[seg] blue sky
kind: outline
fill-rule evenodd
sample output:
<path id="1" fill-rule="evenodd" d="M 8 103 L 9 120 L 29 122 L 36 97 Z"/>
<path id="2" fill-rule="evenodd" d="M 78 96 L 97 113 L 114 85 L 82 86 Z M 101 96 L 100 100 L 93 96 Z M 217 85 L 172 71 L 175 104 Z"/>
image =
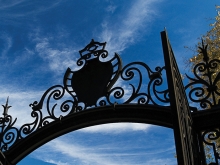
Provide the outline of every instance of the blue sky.
<path id="1" fill-rule="evenodd" d="M 185 69 L 186 65 L 184 61 L 190 58 L 194 54 L 183 46 L 194 47 L 200 36 L 210 29 L 209 25 L 216 14 L 215 5 L 219 5 L 219 1 L 215 0 L 196 0 L 192 1 L 188 0 L 183 1 L 167 0 L 87 0 L 80 1 L 62 0 L 48 0 L 40 1 L 34 0 L 30 1 L 26 0 L 0 0 L 0 77 L 0 101 L 3 105 L 8 95 L 10 97 L 9 104 L 13 106 L 8 110 L 11 115 L 18 118 L 17 125 L 18 127 L 27 122 L 34 121 L 30 116 L 31 110 L 29 104 L 36 100 L 39 100 L 44 92 L 50 87 L 57 84 L 62 84 L 64 74 L 68 66 L 74 70 L 76 66 L 75 62 L 79 56 L 78 51 L 83 48 L 93 39 L 102 42 L 107 42 L 107 49 L 111 55 L 115 52 L 120 54 L 124 65 L 133 61 L 142 61 L 146 63 L 153 69 L 157 66 L 164 66 L 161 42 L 160 37 L 160 32 L 166 27 L 178 63 L 182 73 L 188 72 L 189 69 Z M 50 165 L 54 164 L 59 165 L 89 165 L 93 164 L 102 165 L 144 165 L 157 164 L 176 165 L 176 159 L 174 158 L 175 152 L 175 148 L 172 131 L 169 129 L 151 125 L 134 123 L 120 123 L 97 126 L 88 128 L 69 133 L 46 144 L 35 151 L 28 156 L 18 164 L 23 165 L 35 164 Z"/>

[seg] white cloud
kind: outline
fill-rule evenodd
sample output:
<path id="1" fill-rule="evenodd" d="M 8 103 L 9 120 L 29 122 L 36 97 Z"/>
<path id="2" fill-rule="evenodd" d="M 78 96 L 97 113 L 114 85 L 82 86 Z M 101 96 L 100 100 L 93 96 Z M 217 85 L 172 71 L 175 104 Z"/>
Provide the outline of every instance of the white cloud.
<path id="1" fill-rule="evenodd" d="M 55 46 L 50 43 L 54 38 L 49 38 L 51 37 L 45 38 L 37 36 L 34 40 L 36 43 L 35 51 L 39 54 L 40 57 L 47 61 L 48 61 L 50 69 L 53 71 L 55 71 L 57 73 L 64 73 L 65 70 L 69 67 L 71 67 L 72 70 L 76 70 L 74 69 L 78 68 L 76 64 L 76 56 L 80 56 L 78 54 L 78 50 L 74 49 L 76 48 L 60 46 Z M 58 43 L 57 45 L 59 45 Z"/>
<path id="2" fill-rule="evenodd" d="M 24 124 L 29 123 L 34 121 L 34 119 L 35 118 L 31 117 L 32 108 L 28 106 L 35 101 L 40 101 L 40 100 L 42 96 L 45 91 L 20 91 L 16 89 L 7 87 L 5 86 L 1 86 L 0 89 L 1 93 L 0 98 L 0 104 L 4 105 L 8 96 L 9 96 L 9 105 L 12 106 L 7 113 L 13 117 L 13 119 L 17 118 L 17 121 L 15 125 L 18 128 Z M 123 133 L 127 131 L 147 131 L 150 127 L 151 125 L 146 124 L 132 123 L 114 123 L 110 124 L 106 124 L 95 126 L 89 127 L 79 130 L 79 131 L 91 133 Z M 62 101 L 69 97 L 68 93 L 66 97 L 66 95 L 60 100 L 56 101 L 58 107 L 61 105 Z M 43 114 L 45 114 L 46 107 L 44 106 L 42 110 Z M 57 108 L 54 113 L 59 115 L 60 111 L 56 112 L 59 108 Z M 51 105 L 55 105 L 53 104 L 53 100 L 50 101 Z M 3 112 L 3 107 L 2 110 Z"/>
<path id="3" fill-rule="evenodd" d="M 133 3 L 127 13 L 126 12 L 122 18 L 121 17 L 122 20 L 114 22 L 109 22 L 106 20 L 102 23 L 103 30 L 100 37 L 100 40 L 105 41 L 108 43 L 106 47 L 106 48 L 110 53 L 111 54 L 114 52 L 119 52 L 123 51 L 126 47 L 135 42 L 136 39 L 137 41 L 140 35 L 141 38 L 141 32 L 143 32 L 144 28 L 146 28 L 147 23 L 150 23 L 156 14 L 155 6 L 153 6 L 161 0 L 155 0 L 157 1 L 152 0 L 148 1 L 144 0 L 140 0 L 136 1 L 133 1 Z"/>
<path id="4" fill-rule="evenodd" d="M 79 131 L 91 133 L 112 133 L 110 134 L 115 133 L 123 133 L 127 131 L 146 131 L 152 126 L 148 124 L 131 123 L 112 123 L 110 124 L 106 124 L 94 126 L 89 127 L 79 130 Z"/>
<path id="5" fill-rule="evenodd" d="M 10 0 L 8 1 L 1 1 L 1 4 L 0 9 L 3 9 L 13 7 L 18 5 L 26 1 L 27 0 Z"/>
<path id="6" fill-rule="evenodd" d="M 2 34 L 1 34 L 0 38 L 2 39 L 4 44 L 3 49 L 1 52 L 0 56 L 2 57 L 0 58 L 6 58 L 7 56 L 7 54 L 11 47 L 13 42 L 12 43 L 12 38 L 8 35 L 4 33 Z"/>
<path id="7" fill-rule="evenodd" d="M 49 1 L 49 4 L 46 0 L 44 3 L 41 3 L 37 2 L 37 5 L 35 4 L 36 2 L 30 3 L 26 0 L 7 0 L 9 1 L 0 2 L 1 3 L 0 7 L 1 11 L 5 11 L 4 12 L 0 17 L 4 19 L 4 18 L 7 19 L 7 18 L 9 19 L 15 17 L 26 17 L 31 15 L 32 14 L 36 14 L 47 11 L 48 10 L 55 7 L 61 2 L 62 2 L 61 0 Z M 14 8 L 19 9 L 24 7 L 27 7 L 27 10 L 23 10 L 20 12 L 19 10 L 17 11 L 14 10 Z M 14 12 L 11 12 L 12 11 Z"/>
<path id="8" fill-rule="evenodd" d="M 0 104 L 5 105 L 7 97 L 9 96 L 9 106 L 13 106 L 9 109 L 8 114 L 10 115 L 14 118 L 13 119 L 17 118 L 17 123 L 16 121 L 15 126 L 19 128 L 22 125 L 34 121 L 34 118 L 31 117 L 32 108 L 28 106 L 31 102 L 32 103 L 38 99 L 40 100 L 41 97 L 43 93 L 43 91 L 24 91 L 14 90 L 10 88 L 4 87 L 0 87 L 1 94 L 0 97 Z M 3 108 L 2 106 L 2 110 L 3 112 Z"/>
<path id="9" fill-rule="evenodd" d="M 65 162 L 59 161 L 55 161 L 51 159 L 46 160 L 44 161 L 46 162 L 58 165 L 68 165 L 70 164 Z"/>
<path id="10" fill-rule="evenodd" d="M 105 140 L 101 143 L 97 145 L 88 146 L 86 143 L 87 140 L 89 140 L 89 137 L 80 140 L 86 141 L 82 145 L 76 144 L 78 140 L 74 140 L 74 135 L 72 135 L 67 138 L 69 139 L 63 137 L 52 141 L 43 146 L 36 151 L 31 154 L 32 157 L 48 162 L 53 163 L 57 165 L 68 165 L 72 164 L 85 165 L 93 164 L 100 165 L 116 165 L 120 164 L 125 165 L 131 165 L 136 164 L 140 165 L 145 164 L 161 164 L 163 163 L 168 165 L 172 165 L 176 164 L 175 158 L 161 158 L 162 153 L 172 153 L 176 147 L 173 146 L 169 148 L 164 149 L 160 146 L 156 147 L 143 146 L 137 146 L 134 144 L 119 142 L 118 141 L 113 144 L 106 144 Z M 163 143 L 167 143 L 168 139 L 164 139 Z M 150 144 L 152 140 L 148 139 Z M 160 158 L 155 158 L 160 155 Z M 138 160 L 141 158 L 144 160 Z"/>
<path id="11" fill-rule="evenodd" d="M 119 52 L 123 51 L 126 47 L 135 42 L 135 40 L 141 37 L 141 33 L 146 29 L 146 25 L 152 21 L 153 17 L 156 13 L 154 5 L 161 0 L 152 1 L 138 0 L 140 1 L 135 1 L 131 4 L 131 8 L 124 14 L 125 16 L 121 18 L 121 20 L 114 22 L 109 22 L 105 19 L 102 24 L 103 31 L 98 35 L 101 41 L 107 41 L 106 50 L 110 51 L 109 52 L 110 56 L 115 52 Z M 64 46 L 62 43 L 52 44 L 54 40 L 60 40 L 59 35 L 57 39 L 53 36 L 43 36 L 39 35 L 39 30 L 32 39 L 36 42 L 35 50 L 41 57 L 49 62 L 50 69 L 61 74 L 68 66 L 72 66 L 73 69 L 78 68 L 76 65 L 76 57 L 78 57 L 78 51 L 80 48 Z M 111 5 L 107 7 L 107 10 L 112 12 L 116 9 L 116 5 Z"/>
<path id="12" fill-rule="evenodd" d="M 115 9 L 116 11 L 117 6 L 113 5 L 109 5 L 106 9 L 106 11 L 113 13 L 114 13 Z"/>
<path id="13" fill-rule="evenodd" d="M 18 0 L 11 0 L 3 1 L 1 0 L 0 3 L 0 13 L 1 25 L 7 25 L 5 26 L 11 25 L 14 27 L 20 27 L 25 28 L 28 24 L 29 26 L 30 22 L 35 20 L 37 15 L 40 14 L 41 14 L 58 6 L 62 0 L 46 1 L 38 1 Z"/>
<path id="14" fill-rule="evenodd" d="M 168 159 L 153 159 L 147 162 L 146 161 L 146 165 L 155 165 L 153 164 L 158 165 L 176 165 L 177 163 L 178 162 L 174 162 L 172 159 L 166 158 Z"/>
<path id="15" fill-rule="evenodd" d="M 50 154 L 43 154 L 40 156 L 37 155 L 39 154 L 34 154 L 34 156 L 41 160 L 48 160 L 48 158 L 51 159 L 51 156 L 58 152 L 62 154 L 59 156 L 65 156 L 64 160 L 65 160 L 67 156 L 68 162 L 69 164 L 73 164 L 73 162 L 79 159 L 81 163 L 82 164 L 87 165 L 91 164 L 102 165 L 115 165 L 118 163 L 113 162 L 107 158 L 102 157 L 101 154 L 99 154 L 91 152 L 91 149 L 83 147 L 84 146 L 79 146 L 67 143 L 63 141 L 57 139 L 57 140 L 52 141 L 44 146 L 48 148 L 46 152 L 48 153 L 48 149 L 49 149 Z M 56 161 L 61 158 L 52 157 L 54 158 L 52 158 L 54 162 L 58 162 Z M 64 163 L 68 163 L 63 161 L 62 161 Z M 55 164 L 59 165 L 58 163 Z"/>

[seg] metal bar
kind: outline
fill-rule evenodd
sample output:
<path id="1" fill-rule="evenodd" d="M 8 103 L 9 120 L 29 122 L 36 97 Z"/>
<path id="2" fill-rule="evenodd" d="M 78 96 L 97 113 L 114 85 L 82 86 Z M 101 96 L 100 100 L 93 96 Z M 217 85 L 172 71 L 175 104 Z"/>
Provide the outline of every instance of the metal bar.
<path id="1" fill-rule="evenodd" d="M 198 160 L 198 147 L 197 142 L 194 141 L 193 134 L 193 124 L 190 110 L 187 98 L 185 93 L 185 89 L 183 85 L 181 76 L 174 56 L 166 31 L 162 31 L 161 34 L 162 43 L 164 55 L 167 78 L 169 93 L 171 107 L 171 111 L 173 118 L 173 125 L 174 133 L 176 148 L 177 156 L 177 160 L 179 165 L 201 165 L 201 161 Z"/>

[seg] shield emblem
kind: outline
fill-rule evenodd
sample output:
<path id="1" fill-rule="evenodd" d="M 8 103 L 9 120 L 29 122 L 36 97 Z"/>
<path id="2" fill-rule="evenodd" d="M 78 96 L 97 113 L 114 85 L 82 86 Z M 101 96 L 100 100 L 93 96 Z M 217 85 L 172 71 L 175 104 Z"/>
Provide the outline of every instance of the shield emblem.
<path id="1" fill-rule="evenodd" d="M 102 51 L 106 53 L 107 51 L 103 49 L 101 50 L 95 50 L 99 47 L 93 45 L 98 43 L 93 41 L 83 49 L 83 51 L 87 50 L 88 51 L 89 50 L 90 52 L 83 56 L 81 55 L 81 57 L 78 61 L 82 59 L 86 61 L 84 65 L 81 69 L 77 71 L 73 71 L 72 72 L 70 68 L 68 68 L 64 77 L 64 85 L 67 91 L 74 97 L 77 102 L 81 102 L 85 103 L 86 107 L 95 105 L 99 98 L 106 96 L 108 91 L 112 86 L 115 82 L 118 79 L 121 68 L 121 62 L 120 58 L 116 53 L 115 55 L 112 59 L 106 62 L 104 62 L 100 61 L 99 57 L 102 55 Z M 82 50 L 79 53 L 82 54 Z M 114 64 L 113 66 L 113 62 L 117 64 Z M 91 47 L 93 48 L 91 51 Z M 93 54 L 93 58 L 91 58 L 92 56 Z"/>
<path id="2" fill-rule="evenodd" d="M 110 62 L 100 62 L 96 57 L 95 59 L 89 60 L 85 66 L 80 70 L 74 73 L 71 81 L 72 87 L 76 94 L 79 102 L 83 102 L 85 103 L 89 106 L 94 105 L 99 98 L 103 96 L 104 96 L 107 91 L 107 86 L 111 79 L 113 72 L 113 68 Z"/>

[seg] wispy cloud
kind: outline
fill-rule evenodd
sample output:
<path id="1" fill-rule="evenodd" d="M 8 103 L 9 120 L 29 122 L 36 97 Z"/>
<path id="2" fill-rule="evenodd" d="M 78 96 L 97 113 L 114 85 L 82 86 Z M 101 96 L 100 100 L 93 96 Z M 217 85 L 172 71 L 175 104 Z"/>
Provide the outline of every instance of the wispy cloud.
<path id="1" fill-rule="evenodd" d="M 147 146 L 140 146 L 143 148 L 135 148 L 135 145 L 124 146 L 123 148 L 117 146 L 117 142 L 113 145 L 109 144 L 105 144 L 105 147 L 98 145 L 89 146 L 76 144 L 76 141 L 72 138 L 68 140 L 64 138 L 54 140 L 42 147 L 37 151 L 30 155 L 38 159 L 58 165 L 67 165 L 75 163 L 75 164 L 84 165 L 94 164 L 99 165 L 116 165 L 120 164 L 124 165 L 128 165 L 139 164 L 137 165 L 156 163 L 160 164 L 163 163 L 171 165 L 175 165 L 175 159 L 169 159 L 167 158 L 163 159 L 161 158 L 157 159 L 151 156 L 156 154 L 159 155 L 163 153 L 170 152 L 174 151 L 174 147 L 167 149 L 162 150 L 157 148 L 153 149 L 157 152 L 152 151 L 150 153 L 144 149 Z M 144 160 L 139 160 L 140 158 L 144 158 Z M 41 153 L 40 155 L 37 153 Z M 138 157 L 138 162 L 137 160 Z"/>
<path id="2" fill-rule="evenodd" d="M 153 159 L 147 162 L 146 165 L 154 165 L 152 164 L 159 165 L 176 165 L 177 163 L 178 162 L 174 162 L 172 159 L 166 158 L 168 159 Z"/>
<path id="3" fill-rule="evenodd" d="M 1 24 L 4 25 L 11 25 L 21 27 L 21 25 L 24 27 L 28 24 L 31 22 L 36 20 L 36 15 L 38 15 L 48 11 L 58 6 L 62 0 L 46 1 L 37 1 L 19 0 L 10 0 L 6 1 L 0 1 L 0 14 Z"/>
<path id="4" fill-rule="evenodd" d="M 152 1 L 139 0 L 132 2 L 129 10 L 126 10 L 123 17 L 119 20 L 115 22 L 104 20 L 102 23 L 102 32 L 98 36 L 100 41 L 107 41 L 108 43 L 105 50 L 108 50 L 110 55 L 114 52 L 120 52 L 122 51 L 131 44 L 135 43 L 135 41 L 142 37 L 142 33 L 146 30 L 146 25 L 152 21 L 157 12 L 154 6 L 162 0 Z M 63 72 L 67 67 L 71 66 L 76 69 L 76 57 L 78 57 L 78 50 L 82 49 L 82 47 L 77 48 L 76 45 L 74 47 L 66 46 L 68 44 L 53 36 L 44 36 L 39 34 L 41 33 L 37 32 L 33 39 L 36 44 L 35 50 L 41 57 L 49 62 L 50 69 L 57 72 Z M 111 4 L 111 5 L 107 7 L 108 12 L 113 12 L 117 8 L 116 5 Z M 54 45 L 54 40 L 61 42 Z"/>
<path id="5" fill-rule="evenodd" d="M 69 67 L 73 70 L 74 70 L 79 67 L 76 65 L 76 61 L 78 54 L 78 50 L 80 50 L 73 47 L 65 45 L 61 43 L 52 44 L 57 38 L 51 37 L 53 36 L 45 37 L 41 36 L 37 34 L 35 35 L 37 35 L 33 40 L 36 44 L 35 49 L 36 53 L 43 59 L 49 63 L 49 66 L 52 71 L 54 71 L 59 74 L 60 73 L 64 73 L 65 70 Z"/>
<path id="6" fill-rule="evenodd" d="M 32 110 L 30 106 L 29 108 L 29 104 L 32 103 L 41 97 L 43 93 L 43 91 L 20 91 L 16 89 L 9 88 L 5 86 L 1 86 L 0 89 L 1 93 L 0 98 L 0 104 L 4 105 L 8 96 L 9 96 L 9 105 L 12 106 L 7 113 L 13 117 L 13 119 L 17 118 L 17 123 L 16 121 L 15 126 L 19 128 L 22 125 L 26 123 L 33 122 L 34 120 L 35 119 L 31 117 L 31 112 Z M 2 110 L 3 112 L 3 107 Z"/>
<path id="7" fill-rule="evenodd" d="M 50 1 L 44 1 L 44 3 L 39 3 L 38 1 L 36 6 L 36 2 L 32 2 L 31 4 L 28 0 L 10 0 L 8 1 L 0 1 L 0 11 L 4 11 L 5 14 L 0 16 L 3 17 L 22 17 L 26 17 L 31 15 L 29 14 L 37 14 L 48 10 L 56 6 L 61 2 L 63 1 L 59 0 L 56 0 L 52 2 Z M 19 8 L 25 9 L 20 12 Z M 13 9 L 16 8 L 17 10 L 17 12 L 16 13 Z M 14 12 L 11 12 L 12 9 Z"/>
<path id="8" fill-rule="evenodd" d="M 25 62 L 28 62 L 26 61 L 30 60 L 31 57 L 32 59 L 35 54 L 34 50 L 32 50 L 27 47 L 26 46 L 20 55 L 15 57 L 13 61 L 13 62 L 16 66 L 17 63 L 17 65 L 22 64 Z"/>
<path id="9" fill-rule="evenodd" d="M 153 18 L 157 13 L 155 5 L 162 0 L 155 0 L 157 1 L 152 0 L 148 1 L 144 0 L 139 0 L 137 1 L 132 1 L 133 3 L 130 8 L 124 15 L 121 19 L 120 21 L 113 22 L 109 22 L 105 20 L 102 25 L 103 31 L 102 31 L 100 36 L 100 40 L 108 42 L 107 46 L 107 50 L 112 53 L 113 52 L 120 52 L 122 51 L 131 44 L 135 42 L 135 40 L 137 40 L 143 35 L 141 35 L 143 31 L 146 27 L 147 23 L 150 23 L 153 19 Z"/>
<path id="10" fill-rule="evenodd" d="M 1 58 L 5 60 L 5 59 L 7 56 L 7 54 L 11 47 L 13 42 L 12 39 L 8 34 L 4 33 L 0 35 L 0 39 L 2 40 L 4 44 L 3 43 L 3 47 L 0 53 L 1 53 L 0 56 Z"/>
<path id="11" fill-rule="evenodd" d="M 117 7 L 116 5 L 109 5 L 106 9 L 107 12 L 115 13 L 114 12 Z"/>
<path id="12" fill-rule="evenodd" d="M 27 0 L 10 0 L 8 1 L 1 1 L 1 4 L 0 9 L 5 9 L 13 7 L 18 5 L 26 1 Z"/>
<path id="13" fill-rule="evenodd" d="M 106 124 L 95 126 L 85 128 L 80 130 L 80 131 L 84 132 L 93 133 L 111 133 L 109 134 L 116 133 L 123 133 L 129 131 L 147 131 L 150 127 L 152 125 L 147 124 L 131 123 L 114 123 L 110 124 Z"/>
<path id="14" fill-rule="evenodd" d="M 16 118 L 17 118 L 16 127 L 20 127 L 24 124 L 29 123 L 34 121 L 34 119 L 35 118 L 31 117 L 32 108 L 28 106 L 35 101 L 40 101 L 40 99 L 45 91 L 23 91 L 8 86 L 0 86 L 1 95 L 0 96 L 0 104 L 4 105 L 8 96 L 9 96 L 9 105 L 12 106 L 9 110 L 8 114 L 12 116 L 14 120 Z M 147 124 L 131 123 L 114 123 L 110 124 L 106 124 L 90 127 L 85 128 L 78 131 L 90 133 L 108 133 L 112 134 L 112 133 L 116 134 L 123 133 L 129 131 L 148 131 L 148 129 L 152 126 Z M 56 100 L 56 102 L 53 100 L 50 101 L 50 104 L 53 105 L 56 103 L 58 108 L 66 99 L 66 97 L 70 97 L 68 93 L 67 96 L 60 100 Z M 65 115 L 60 112 L 59 108 L 55 109 L 55 114 L 59 116 L 59 114 Z M 46 106 L 44 106 L 42 110 L 43 114 L 46 115 Z M 3 107 L 2 110 L 3 112 Z"/>
<path id="15" fill-rule="evenodd" d="M 38 157 L 37 158 L 48 162 L 49 159 L 51 163 L 51 159 L 56 162 L 61 158 L 52 157 L 54 158 L 50 157 L 53 155 L 56 155 L 57 152 L 62 153 L 62 156 L 66 155 L 65 156 L 64 160 L 68 158 L 68 162 L 66 162 L 62 161 L 62 165 L 63 163 L 74 164 L 72 163 L 80 159 L 80 163 L 78 164 L 85 165 L 91 164 L 102 165 L 116 165 L 117 163 L 107 158 L 102 156 L 96 152 L 94 152 L 95 150 L 90 148 L 86 148 L 82 146 L 72 145 L 74 144 L 69 144 L 63 141 L 58 140 L 54 140 L 46 145 L 50 151 L 50 154 L 44 154 L 41 156 L 37 156 L 37 154 L 34 155 L 34 157 Z M 55 164 L 59 165 L 61 164 L 57 163 Z"/>
<path id="16" fill-rule="evenodd" d="M 45 162 L 50 163 L 57 165 L 69 165 L 69 163 L 64 162 L 60 161 L 56 161 L 51 159 L 46 160 L 48 159 L 44 160 Z"/>

